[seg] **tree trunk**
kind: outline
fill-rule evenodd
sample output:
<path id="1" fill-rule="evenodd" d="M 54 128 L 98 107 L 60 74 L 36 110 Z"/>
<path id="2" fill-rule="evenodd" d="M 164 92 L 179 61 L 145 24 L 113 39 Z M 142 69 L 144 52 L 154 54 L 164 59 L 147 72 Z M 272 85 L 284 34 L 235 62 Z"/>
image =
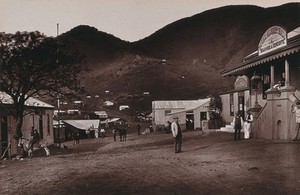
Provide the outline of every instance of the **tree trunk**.
<path id="1" fill-rule="evenodd" d="M 25 99 L 24 101 L 24 96 L 20 96 L 19 98 L 19 102 L 17 98 L 18 97 L 17 95 L 15 99 L 14 97 L 15 106 L 16 110 L 15 108 L 15 113 L 16 129 L 16 134 L 17 138 L 21 138 L 23 136 L 22 129 L 23 119 L 24 107 Z"/>
<path id="2" fill-rule="evenodd" d="M 22 130 L 23 118 L 23 114 L 17 114 L 16 123 L 16 134 L 18 138 L 21 138 L 23 135 Z"/>

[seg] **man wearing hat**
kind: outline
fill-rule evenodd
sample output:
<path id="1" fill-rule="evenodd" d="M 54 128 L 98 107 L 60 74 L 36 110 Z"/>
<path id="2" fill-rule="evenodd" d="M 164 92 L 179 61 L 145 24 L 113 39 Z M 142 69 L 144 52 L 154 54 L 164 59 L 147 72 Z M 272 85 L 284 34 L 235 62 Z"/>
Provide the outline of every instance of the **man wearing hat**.
<path id="1" fill-rule="evenodd" d="M 175 139 L 175 153 L 177 153 L 181 152 L 182 137 L 182 133 L 181 128 L 179 124 L 179 119 L 177 115 L 175 118 L 174 116 L 174 121 L 171 125 L 171 129 L 173 136 Z"/>
<path id="2" fill-rule="evenodd" d="M 296 101 L 294 108 L 292 111 L 292 113 L 295 113 L 296 115 L 296 126 L 297 126 L 299 127 L 295 127 L 297 128 L 297 132 L 296 137 L 292 140 L 295 141 L 299 140 L 298 135 L 299 137 L 300 123 L 300 101 L 298 101 L 300 100 Z"/>
<path id="3" fill-rule="evenodd" d="M 235 131 L 234 136 L 234 140 L 237 141 L 235 140 L 240 140 L 240 133 L 243 126 L 243 120 L 241 116 L 239 110 L 238 112 L 237 110 L 236 115 L 233 120 L 233 127 Z"/>

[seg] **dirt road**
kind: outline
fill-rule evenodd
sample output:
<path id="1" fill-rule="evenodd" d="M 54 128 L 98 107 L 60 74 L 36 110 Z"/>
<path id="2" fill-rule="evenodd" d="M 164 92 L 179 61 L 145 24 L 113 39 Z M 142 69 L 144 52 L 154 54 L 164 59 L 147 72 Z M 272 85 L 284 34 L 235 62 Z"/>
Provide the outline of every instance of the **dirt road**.
<path id="1" fill-rule="evenodd" d="M 173 150 L 173 140 L 170 134 L 154 133 L 139 136 L 134 133 L 128 135 L 127 142 L 113 142 L 112 138 L 81 140 L 80 145 L 73 146 L 72 143 L 67 143 L 69 148 L 63 151 L 51 151 L 54 155 L 50 157 L 37 157 L 33 159 L 20 161 L 14 160 L 0 161 L 0 194 L 258 194 L 300 194 L 300 143 L 259 140 L 250 140 L 232 141 L 233 135 L 229 133 L 192 131 L 183 133 L 183 153 L 174 154 Z"/>

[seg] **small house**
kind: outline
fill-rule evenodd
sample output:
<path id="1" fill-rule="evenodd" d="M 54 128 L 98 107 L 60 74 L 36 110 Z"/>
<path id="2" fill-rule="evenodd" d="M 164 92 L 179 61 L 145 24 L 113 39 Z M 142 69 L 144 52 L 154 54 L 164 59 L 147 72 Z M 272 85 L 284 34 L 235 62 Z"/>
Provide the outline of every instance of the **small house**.
<path id="1" fill-rule="evenodd" d="M 30 97 L 25 103 L 25 116 L 23 117 L 22 132 L 24 138 L 29 139 L 31 136 L 31 131 L 32 127 L 38 130 L 40 137 L 46 140 L 50 144 L 54 143 L 53 122 L 53 116 L 54 106 L 51 105 L 32 97 Z M 15 135 L 16 127 L 16 122 L 12 114 L 14 111 L 12 106 L 13 102 L 12 98 L 4 92 L 0 92 L 0 102 L 1 100 L 0 109 L 1 124 L 0 127 L 0 138 L 1 142 L 0 149 L 0 154 L 2 155 L 9 145 L 10 142 L 11 146 L 9 151 L 8 156 L 16 155 L 18 153 L 17 142 L 13 137 Z"/>
<path id="2" fill-rule="evenodd" d="M 127 105 L 120 105 L 119 107 L 119 111 L 128 110 L 130 107 Z"/>
<path id="3" fill-rule="evenodd" d="M 209 116 L 210 108 L 209 110 L 210 97 L 205 99 L 193 100 L 188 100 L 166 101 L 152 101 L 152 122 L 155 129 L 159 129 L 165 125 L 168 121 L 172 122 L 174 117 L 179 117 L 179 122 L 183 129 L 191 130 L 194 129 L 202 129 L 203 124 L 209 120 Z"/>

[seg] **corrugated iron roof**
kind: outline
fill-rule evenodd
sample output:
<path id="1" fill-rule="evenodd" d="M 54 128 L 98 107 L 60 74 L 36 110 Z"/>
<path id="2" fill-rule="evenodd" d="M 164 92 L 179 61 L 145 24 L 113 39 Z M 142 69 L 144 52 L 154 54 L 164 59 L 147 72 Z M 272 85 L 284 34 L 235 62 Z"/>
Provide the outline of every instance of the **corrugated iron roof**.
<path id="1" fill-rule="evenodd" d="M 205 98 L 207 99 L 202 99 L 196 100 L 198 101 L 194 104 L 188 107 L 183 110 L 172 112 L 167 115 L 170 115 L 177 114 L 183 112 L 191 111 L 196 109 L 200 107 L 201 106 L 202 106 L 210 102 L 211 98 Z"/>
<path id="2" fill-rule="evenodd" d="M 55 107 L 51 105 L 35 98 L 31 97 L 30 97 L 25 101 L 25 105 L 27 106 L 34 107 L 53 108 Z M 6 104 L 8 105 L 13 104 L 13 100 L 11 96 L 6 93 L 2 91 L 0 91 L 0 102 L 1 100 L 2 104 Z"/>
<path id="3" fill-rule="evenodd" d="M 170 101 L 167 100 L 163 101 L 153 101 L 153 105 L 155 109 L 184 109 L 193 105 L 197 103 L 199 101 L 197 100 L 168 100 Z"/>

